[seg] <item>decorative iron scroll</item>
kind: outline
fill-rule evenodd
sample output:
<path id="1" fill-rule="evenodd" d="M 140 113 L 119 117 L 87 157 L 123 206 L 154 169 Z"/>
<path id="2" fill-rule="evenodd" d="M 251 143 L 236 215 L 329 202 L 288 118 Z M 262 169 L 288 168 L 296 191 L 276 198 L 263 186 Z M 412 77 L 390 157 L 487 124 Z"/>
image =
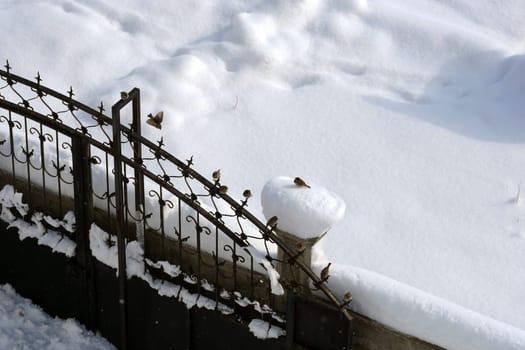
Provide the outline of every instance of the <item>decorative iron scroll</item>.
<path id="1" fill-rule="evenodd" d="M 273 267 L 275 263 L 296 265 L 311 279 L 311 289 L 318 290 L 350 320 L 351 316 L 346 309 L 347 300 L 340 301 L 328 288 L 326 278 L 321 278 L 298 258 L 302 253 L 301 247 L 288 246 L 276 232 L 276 222 L 264 223 L 247 210 L 251 195 L 251 190 L 245 190 L 240 202 L 231 197 L 227 186 L 221 182 L 220 170 L 215 171 L 210 180 L 195 170 L 193 157 L 181 161 L 166 150 L 163 138 L 155 142 L 141 136 L 139 123 L 134 119 L 130 124 L 119 123 L 116 131 L 112 118 L 106 115 L 103 103 L 94 109 L 75 100 L 73 88 L 62 94 L 43 85 L 40 73 L 32 81 L 13 74 L 8 61 L 0 73 L 0 155 L 11 161 L 2 163 L 0 170 L 10 175 L 12 184 L 23 179 L 29 194 L 47 204 L 50 197 L 58 198 L 58 215 L 63 215 L 68 206 L 66 198 L 74 196 L 73 184 L 83 175 L 73 164 L 72 140 L 82 138 L 88 145 L 88 160 L 94 180 L 89 184 L 94 210 L 94 220 L 111 231 L 117 210 L 114 177 L 118 175 L 121 180 L 123 200 L 122 222 L 128 239 L 137 239 L 145 244 L 146 256 L 153 247 L 147 243 L 155 240 L 156 257 L 167 257 L 181 266 L 183 272 L 177 281 L 202 294 L 207 294 L 216 299 L 238 299 L 241 282 L 251 286 L 241 292 L 253 300 L 259 298 L 256 288 L 260 285 L 264 270 Z M 138 88 L 122 94 L 119 102 L 123 107 L 128 100 L 138 95 Z M 270 295 L 270 281 L 263 281 L 269 293 L 261 303 L 272 305 L 274 297 Z M 170 278 L 154 263 L 146 264 L 155 274 Z M 279 261 L 274 251 L 276 246 L 284 253 L 285 261 Z M 116 156 L 122 163 L 121 174 L 115 173 Z M 195 263 L 185 265 L 184 254 L 193 256 Z M 284 286 L 293 289 L 293 281 L 282 281 Z M 121 147 L 116 147 L 114 140 L 119 140 Z M 115 149 L 121 149 L 120 155 L 115 154 Z M 241 268 L 248 273 L 241 276 Z"/>

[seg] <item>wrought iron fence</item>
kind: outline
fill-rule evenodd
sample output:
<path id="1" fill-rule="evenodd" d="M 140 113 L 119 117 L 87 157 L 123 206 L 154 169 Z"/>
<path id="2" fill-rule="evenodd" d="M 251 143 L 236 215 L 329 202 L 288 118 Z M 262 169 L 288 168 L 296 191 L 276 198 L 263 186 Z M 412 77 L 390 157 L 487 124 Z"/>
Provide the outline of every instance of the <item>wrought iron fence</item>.
<path id="1" fill-rule="evenodd" d="M 137 240 L 145 250 L 144 267 L 154 277 L 172 281 L 214 301 L 216 305 L 229 305 L 241 315 L 267 313 L 269 322 L 284 322 L 272 312 L 276 297 L 271 292 L 271 281 L 264 272 L 278 264 L 291 264 L 300 268 L 310 279 L 312 288 L 318 290 L 349 319 L 346 303 L 337 299 L 322 279 L 300 260 L 301 247 L 287 246 L 275 231 L 276 223 L 263 223 L 246 209 L 252 193 L 248 190 L 244 191 L 242 200 L 238 201 L 231 197 L 226 186 L 221 181 L 220 171 L 213 172 L 211 181 L 196 171 L 192 157 L 182 162 L 165 149 L 163 139 L 153 142 L 141 136 L 140 92 L 137 88 L 122 94 L 120 100 L 111 109 L 111 117 L 106 115 L 103 103 L 95 110 L 75 100 L 72 87 L 65 95 L 45 87 L 39 73 L 33 81 L 13 74 L 8 62 L 0 72 L 2 84 L 0 88 L 0 154 L 7 161 L 1 161 L 0 172 L 4 182 L 12 183 L 19 190 L 23 191 L 31 207 L 62 218 L 68 211 L 75 211 L 76 229 L 73 239 L 77 242 L 76 260 L 89 271 L 92 254 L 89 238 L 91 224 L 95 223 L 109 233 L 115 233 L 118 257 L 120 308 L 122 319 L 126 319 L 126 243 Z M 183 273 L 172 277 L 163 269 L 162 260 L 179 265 Z M 257 302 L 252 309 L 240 307 L 239 300 L 244 297 Z M 281 281 L 288 291 L 293 291 L 295 281 Z M 285 259 L 277 260 L 276 247 L 284 254 Z M 122 325 L 121 336 L 125 345 L 126 327 Z"/>

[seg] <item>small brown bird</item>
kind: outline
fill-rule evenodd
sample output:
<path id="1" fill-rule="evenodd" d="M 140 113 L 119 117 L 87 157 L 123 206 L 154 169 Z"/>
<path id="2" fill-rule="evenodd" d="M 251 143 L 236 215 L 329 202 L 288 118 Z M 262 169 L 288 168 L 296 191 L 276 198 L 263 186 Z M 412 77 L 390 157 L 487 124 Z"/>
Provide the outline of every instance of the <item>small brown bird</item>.
<path id="1" fill-rule="evenodd" d="M 306 250 L 306 246 L 304 242 L 298 242 L 296 245 L 297 250 L 300 252 L 304 252 Z"/>
<path id="2" fill-rule="evenodd" d="M 304 187 L 311 188 L 304 180 L 299 177 L 296 177 L 294 180 L 294 184 L 298 186 L 299 187 Z"/>
<path id="3" fill-rule="evenodd" d="M 328 265 L 323 268 L 320 274 L 320 277 L 322 281 L 327 281 L 330 276 L 329 275 L 329 269 L 331 265 L 331 262 L 329 262 Z"/>
<path id="4" fill-rule="evenodd" d="M 252 193 L 251 190 L 247 189 L 243 192 L 243 197 L 248 198 L 252 197 Z"/>
<path id="5" fill-rule="evenodd" d="M 120 94 L 121 99 L 123 100 L 127 100 L 129 97 L 128 93 L 125 91 L 121 91 Z"/>
<path id="6" fill-rule="evenodd" d="M 351 292 L 347 292 L 343 295 L 343 299 L 344 305 L 348 305 L 353 299 L 352 293 Z"/>
<path id="7" fill-rule="evenodd" d="M 272 228 L 277 225 L 278 217 L 276 216 L 272 216 L 268 221 L 266 225 L 267 226 L 271 227 Z"/>
<path id="8" fill-rule="evenodd" d="M 159 111 L 154 117 L 151 113 L 146 116 L 149 118 L 146 122 L 148 124 L 160 129 L 162 128 L 163 115 L 163 111 Z"/>
<path id="9" fill-rule="evenodd" d="M 218 170 L 213 171 L 212 176 L 213 179 L 217 181 L 220 180 L 221 174 L 221 173 L 220 169 L 216 169 Z"/>
<path id="10" fill-rule="evenodd" d="M 223 185 L 219 187 L 218 192 L 220 194 L 226 194 L 228 190 L 228 187 L 224 185 Z"/>

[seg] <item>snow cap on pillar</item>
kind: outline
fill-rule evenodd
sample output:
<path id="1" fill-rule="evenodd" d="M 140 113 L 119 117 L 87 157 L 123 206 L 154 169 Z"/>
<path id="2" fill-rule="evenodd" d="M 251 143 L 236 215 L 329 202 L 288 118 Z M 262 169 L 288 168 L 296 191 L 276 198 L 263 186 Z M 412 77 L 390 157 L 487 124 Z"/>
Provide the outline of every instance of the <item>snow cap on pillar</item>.
<path id="1" fill-rule="evenodd" d="M 280 176 L 268 181 L 264 186 L 261 197 L 261 201 L 264 215 L 268 219 L 274 216 L 278 217 L 277 228 L 298 237 L 305 239 L 315 238 L 321 236 L 344 217 L 345 210 L 346 206 L 343 200 L 337 195 L 321 186 L 314 184 L 307 184 L 311 187 L 297 185 L 292 178 Z"/>

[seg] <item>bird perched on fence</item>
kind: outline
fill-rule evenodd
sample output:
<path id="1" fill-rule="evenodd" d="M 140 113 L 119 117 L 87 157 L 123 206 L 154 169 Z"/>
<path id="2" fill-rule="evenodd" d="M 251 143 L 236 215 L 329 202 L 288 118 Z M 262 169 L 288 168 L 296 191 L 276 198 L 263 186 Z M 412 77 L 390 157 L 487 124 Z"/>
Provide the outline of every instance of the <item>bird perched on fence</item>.
<path id="1" fill-rule="evenodd" d="M 320 277 L 322 282 L 323 282 L 327 281 L 330 276 L 329 275 L 329 271 L 331 264 L 331 262 L 329 262 L 327 266 L 326 266 L 321 270 Z"/>
<path id="2" fill-rule="evenodd" d="M 303 252 L 306 250 L 306 245 L 305 243 L 301 241 L 300 243 L 299 241 L 296 245 L 297 250 L 302 253 Z"/>
<path id="3" fill-rule="evenodd" d="M 298 186 L 299 187 L 304 187 L 311 188 L 304 180 L 299 177 L 296 177 L 294 180 L 294 184 Z"/>
<path id="4" fill-rule="evenodd" d="M 215 181 L 219 181 L 221 176 L 221 172 L 220 169 L 218 169 L 214 171 L 213 170 L 212 177 Z"/>
<path id="5" fill-rule="evenodd" d="M 272 216 L 267 222 L 266 226 L 270 226 L 268 227 L 273 228 L 275 226 L 276 226 L 278 220 L 277 216 Z"/>
<path id="6" fill-rule="evenodd" d="M 345 306 L 349 304 L 353 299 L 352 293 L 350 292 L 346 292 L 343 296 L 343 306 Z"/>
<path id="7" fill-rule="evenodd" d="M 221 194 L 226 194 L 228 190 L 228 187 L 224 185 L 221 185 L 218 190 L 218 193 Z"/>
<path id="8" fill-rule="evenodd" d="M 121 91 L 120 94 L 121 99 L 123 100 L 127 100 L 129 98 L 129 94 L 125 91 Z"/>
<path id="9" fill-rule="evenodd" d="M 159 111 L 154 117 L 151 113 L 146 116 L 149 118 L 146 122 L 148 124 L 160 129 L 162 128 L 163 115 L 163 111 Z"/>

